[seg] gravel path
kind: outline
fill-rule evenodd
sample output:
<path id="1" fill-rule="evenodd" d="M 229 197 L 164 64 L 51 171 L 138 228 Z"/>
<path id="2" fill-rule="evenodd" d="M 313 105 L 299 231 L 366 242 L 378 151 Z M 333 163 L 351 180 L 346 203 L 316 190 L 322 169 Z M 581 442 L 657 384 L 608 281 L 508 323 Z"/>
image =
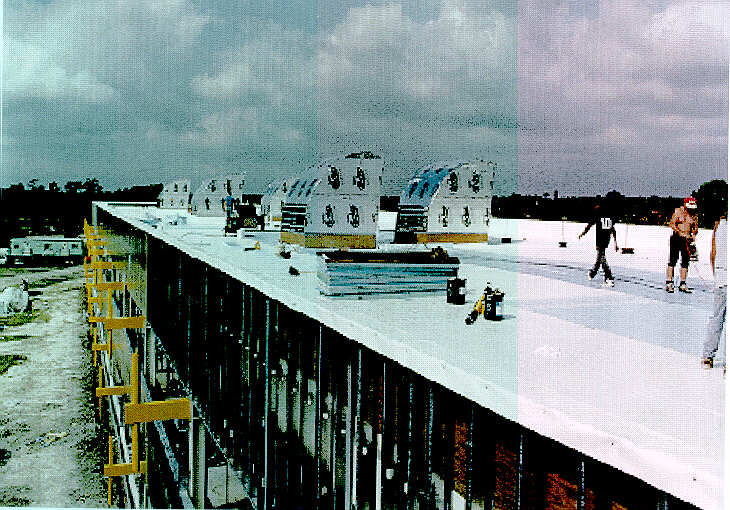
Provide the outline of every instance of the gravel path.
<path id="1" fill-rule="evenodd" d="M 0 354 L 19 354 L 28 358 L 0 376 L 0 506 L 85 507 L 105 507 L 105 482 L 100 473 L 106 444 L 95 418 L 95 400 L 92 396 L 94 383 L 81 300 L 82 294 L 82 268 L 76 267 L 43 271 L 31 270 L 4 270 L 0 274 L 0 289 L 26 278 L 31 285 L 33 306 L 37 316 L 32 322 L 0 331 Z"/>

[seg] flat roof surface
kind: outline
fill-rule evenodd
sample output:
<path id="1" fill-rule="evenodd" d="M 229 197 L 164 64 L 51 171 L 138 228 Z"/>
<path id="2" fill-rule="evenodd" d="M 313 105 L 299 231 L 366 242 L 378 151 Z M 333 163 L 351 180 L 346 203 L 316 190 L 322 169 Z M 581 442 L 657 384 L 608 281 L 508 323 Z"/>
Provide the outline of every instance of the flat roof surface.
<path id="1" fill-rule="evenodd" d="M 471 245 L 440 245 L 460 259 L 459 277 L 466 278 L 467 306 L 447 305 L 444 293 L 393 295 L 373 297 L 326 297 L 318 292 L 316 251 L 295 246 L 289 261 L 278 257 L 278 232 L 252 232 L 241 238 L 223 237 L 223 218 L 199 218 L 177 211 L 98 204 L 112 214 L 253 287 L 379 353 L 509 419 L 702 508 L 723 508 L 724 380 L 722 368 L 704 369 L 700 365 L 701 350 L 712 305 L 712 274 L 709 262 L 710 231 L 701 230 L 697 240 L 700 262 L 691 264 L 688 281 L 693 294 L 666 294 L 663 289 L 668 251 L 669 228 L 617 225 L 619 245 L 635 248 L 632 255 L 607 251 L 616 282 L 614 289 L 601 286 L 601 275 L 590 281 L 586 275 L 595 258 L 595 232 L 576 240 L 586 224 L 492 219 L 491 236 L 496 242 Z M 469 326 L 463 321 L 488 281 L 505 292 L 503 321 L 480 320 Z M 170 225 L 165 218 L 187 217 L 187 225 Z M 384 246 L 382 250 L 427 249 L 423 246 Z M 156 228 L 139 220 L 152 217 L 163 219 Z M 261 250 L 243 251 L 258 239 Z M 290 264 L 301 272 L 295 277 L 288 274 Z M 513 239 L 509 245 L 498 242 L 504 236 Z M 565 238 L 567 249 L 557 246 Z"/>

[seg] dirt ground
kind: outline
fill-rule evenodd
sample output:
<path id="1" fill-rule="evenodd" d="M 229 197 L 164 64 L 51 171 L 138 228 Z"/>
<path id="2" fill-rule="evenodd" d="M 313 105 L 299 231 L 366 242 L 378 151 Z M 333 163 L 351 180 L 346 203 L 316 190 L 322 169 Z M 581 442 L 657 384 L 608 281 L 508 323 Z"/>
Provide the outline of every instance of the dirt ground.
<path id="1" fill-rule="evenodd" d="M 105 482 L 101 472 L 106 445 L 105 436 L 95 418 L 94 382 L 82 305 L 82 268 L 78 266 L 64 269 L 16 269 L 0 268 L 0 290 L 25 279 L 29 282 L 34 318 L 31 322 L 17 326 L 6 326 L 0 332 L 0 355 L 18 354 L 27 358 L 0 376 L 0 506 L 85 507 L 106 507 Z"/>

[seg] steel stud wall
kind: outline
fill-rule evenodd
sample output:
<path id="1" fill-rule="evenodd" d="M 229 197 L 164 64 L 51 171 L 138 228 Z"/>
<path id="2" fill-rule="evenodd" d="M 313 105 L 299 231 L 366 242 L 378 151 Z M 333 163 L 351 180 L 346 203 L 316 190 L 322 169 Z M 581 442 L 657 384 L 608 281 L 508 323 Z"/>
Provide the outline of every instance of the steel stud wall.
<path id="1" fill-rule="evenodd" d="M 145 374 L 151 395 L 188 396 L 193 400 L 195 418 L 192 424 L 168 423 L 149 428 L 149 495 L 154 507 L 181 506 L 179 486 L 192 488 L 194 480 L 204 481 L 206 506 L 243 506 L 248 499 L 255 509 L 373 509 L 423 510 L 577 508 L 581 509 L 610 508 L 615 504 L 630 508 L 680 508 L 685 505 L 643 483 L 506 420 L 391 360 L 367 349 L 322 324 L 270 298 L 254 288 L 100 210 L 97 220 L 117 237 L 117 245 L 126 247 L 144 277 L 146 295 L 137 290 L 129 295 L 131 306 L 139 306 L 146 313 L 156 349 L 150 349 L 142 338 L 133 341 L 156 370 Z M 192 462 L 195 422 L 202 424 L 206 441 L 194 453 L 205 453 L 202 468 Z"/>

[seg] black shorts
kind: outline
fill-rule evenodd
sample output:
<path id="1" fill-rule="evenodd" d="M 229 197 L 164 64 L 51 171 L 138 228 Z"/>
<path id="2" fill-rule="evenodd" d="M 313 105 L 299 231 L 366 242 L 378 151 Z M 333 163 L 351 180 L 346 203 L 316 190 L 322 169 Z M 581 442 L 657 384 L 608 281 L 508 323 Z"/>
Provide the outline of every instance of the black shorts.
<path id="1" fill-rule="evenodd" d="M 689 241 L 687 238 L 682 237 L 675 233 L 674 232 L 670 238 L 670 252 L 668 265 L 674 267 L 678 260 L 680 253 L 682 258 L 681 267 L 685 269 L 689 267 L 690 257 L 688 245 Z"/>

